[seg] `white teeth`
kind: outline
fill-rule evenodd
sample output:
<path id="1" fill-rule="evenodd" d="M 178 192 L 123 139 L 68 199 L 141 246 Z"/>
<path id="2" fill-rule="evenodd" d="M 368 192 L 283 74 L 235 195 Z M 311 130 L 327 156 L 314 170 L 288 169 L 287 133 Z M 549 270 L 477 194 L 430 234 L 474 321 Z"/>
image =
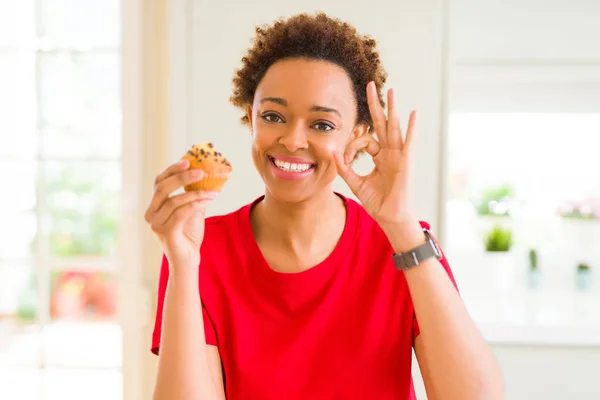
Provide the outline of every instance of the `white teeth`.
<path id="1" fill-rule="evenodd" d="M 306 171 L 311 168 L 311 164 L 297 163 L 293 163 L 285 162 L 278 160 L 274 158 L 274 162 L 277 167 L 282 170 L 288 172 L 302 172 Z"/>

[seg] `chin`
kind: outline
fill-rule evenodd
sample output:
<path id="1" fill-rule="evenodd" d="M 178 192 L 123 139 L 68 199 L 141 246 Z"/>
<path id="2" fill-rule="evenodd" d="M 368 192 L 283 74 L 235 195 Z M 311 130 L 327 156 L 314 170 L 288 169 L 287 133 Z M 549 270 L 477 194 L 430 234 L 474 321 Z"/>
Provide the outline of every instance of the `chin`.
<path id="1" fill-rule="evenodd" d="M 270 197 L 280 202 L 285 203 L 300 203 L 304 202 L 312 197 L 312 192 L 305 190 L 290 190 L 286 188 L 283 188 L 278 185 L 267 184 L 266 187 Z"/>

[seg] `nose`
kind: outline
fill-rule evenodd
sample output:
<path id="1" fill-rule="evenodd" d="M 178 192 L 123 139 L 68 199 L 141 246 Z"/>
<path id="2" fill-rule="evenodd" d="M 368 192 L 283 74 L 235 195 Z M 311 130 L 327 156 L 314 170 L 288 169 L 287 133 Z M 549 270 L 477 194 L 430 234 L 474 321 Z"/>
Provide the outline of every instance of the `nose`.
<path id="1" fill-rule="evenodd" d="M 288 129 L 284 132 L 284 135 L 279 138 L 279 143 L 284 146 L 290 152 L 295 152 L 295 151 L 308 148 L 307 132 L 301 124 L 290 124 Z"/>

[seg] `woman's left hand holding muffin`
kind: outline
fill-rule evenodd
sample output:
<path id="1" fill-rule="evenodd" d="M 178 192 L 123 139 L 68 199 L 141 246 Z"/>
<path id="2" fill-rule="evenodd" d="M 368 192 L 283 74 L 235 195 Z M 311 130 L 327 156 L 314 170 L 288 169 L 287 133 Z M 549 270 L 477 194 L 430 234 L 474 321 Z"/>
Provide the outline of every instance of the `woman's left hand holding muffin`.
<path id="1" fill-rule="evenodd" d="M 403 242 L 412 242 L 424 239 L 418 220 L 414 214 L 412 192 L 410 188 L 411 154 L 416 116 L 416 111 L 411 112 L 404 138 L 396 108 L 394 89 L 389 89 L 387 96 L 387 117 L 379 101 L 374 83 L 372 81 L 367 87 L 367 95 L 369 107 L 377 139 L 368 133 L 362 134 L 347 145 L 345 154 L 334 154 L 338 172 L 367 211 L 378 223 L 391 240 L 391 236 L 405 236 Z M 374 168 L 367 176 L 360 176 L 352 168 L 350 164 L 357 152 L 364 150 L 373 158 Z"/>

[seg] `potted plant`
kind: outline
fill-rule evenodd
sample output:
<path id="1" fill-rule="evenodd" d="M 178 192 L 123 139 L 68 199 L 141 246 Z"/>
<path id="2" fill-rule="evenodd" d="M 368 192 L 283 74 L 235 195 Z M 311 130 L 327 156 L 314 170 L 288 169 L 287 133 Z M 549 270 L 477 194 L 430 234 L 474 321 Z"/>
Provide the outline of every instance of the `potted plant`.
<path id="1" fill-rule="evenodd" d="M 496 187 L 485 188 L 482 192 L 480 196 L 471 200 L 473 205 L 475 208 L 477 215 L 482 216 L 505 217 L 510 216 L 511 210 L 511 203 L 514 197 L 514 190 L 509 184 L 503 184 Z"/>
<path id="2" fill-rule="evenodd" d="M 478 222 L 478 233 L 485 236 L 494 226 L 501 226 L 505 228 L 512 228 L 512 220 L 511 222 L 512 212 L 511 207 L 515 195 L 512 187 L 507 184 L 502 184 L 497 186 L 484 188 L 478 196 L 471 199 L 471 204 L 473 205 Z"/>
<path id="3" fill-rule="evenodd" d="M 483 261 L 487 267 L 492 269 L 488 274 L 492 279 L 493 290 L 508 291 L 512 290 L 515 283 L 514 278 L 514 273 L 516 261 L 511 250 L 513 245 L 512 230 L 501 226 L 493 226 L 487 233 L 484 240 L 485 256 Z"/>
<path id="4" fill-rule="evenodd" d="M 505 228 L 501 226 L 494 226 L 487 234 L 485 238 L 485 248 L 487 252 L 509 252 L 513 244 L 512 239 L 512 230 Z"/>
<path id="5" fill-rule="evenodd" d="M 560 242 L 562 247 L 572 253 L 577 254 L 588 254 L 594 251 L 600 236 L 600 198 L 586 198 L 575 201 L 571 201 L 563 204 L 558 208 L 558 214 L 560 217 Z"/>
<path id="6" fill-rule="evenodd" d="M 538 252 L 535 248 L 531 248 L 528 253 L 529 262 L 528 275 L 529 286 L 533 288 L 537 288 L 540 283 L 540 272 L 538 264 Z"/>
<path id="7" fill-rule="evenodd" d="M 592 279 L 591 275 L 592 271 L 589 265 L 585 263 L 579 263 L 577 266 L 576 278 L 576 282 L 578 289 L 582 290 L 586 290 L 591 287 Z"/>

